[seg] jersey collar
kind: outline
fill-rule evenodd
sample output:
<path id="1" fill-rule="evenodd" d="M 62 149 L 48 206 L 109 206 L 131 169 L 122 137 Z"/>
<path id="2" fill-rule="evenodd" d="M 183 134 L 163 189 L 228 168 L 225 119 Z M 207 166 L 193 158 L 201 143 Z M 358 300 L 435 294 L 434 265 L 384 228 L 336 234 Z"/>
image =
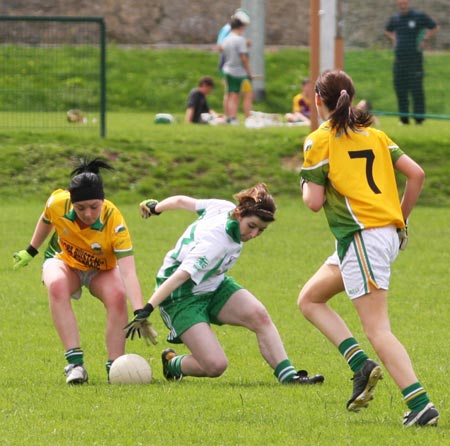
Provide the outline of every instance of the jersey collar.
<path id="1" fill-rule="evenodd" d="M 233 241 L 239 244 L 241 243 L 240 231 L 240 227 L 239 222 L 235 219 L 229 218 L 227 221 L 225 229 L 227 234 L 233 239 Z"/>
<path id="2" fill-rule="evenodd" d="M 102 230 L 104 226 L 99 217 L 90 227 L 91 229 L 96 230 Z M 75 222 L 77 217 L 75 212 L 74 209 L 71 209 L 64 217 L 73 222 Z"/>

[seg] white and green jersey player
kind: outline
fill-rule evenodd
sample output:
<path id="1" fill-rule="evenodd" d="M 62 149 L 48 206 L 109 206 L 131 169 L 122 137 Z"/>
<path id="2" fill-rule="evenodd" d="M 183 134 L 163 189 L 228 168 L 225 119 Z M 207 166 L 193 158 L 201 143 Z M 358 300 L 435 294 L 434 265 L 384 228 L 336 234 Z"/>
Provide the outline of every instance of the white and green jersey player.
<path id="1" fill-rule="evenodd" d="M 225 279 L 225 273 L 234 265 L 242 250 L 243 244 L 241 240 L 238 220 L 229 217 L 237 206 L 229 201 L 214 199 L 206 199 L 202 200 L 195 200 L 195 211 L 199 214 L 199 218 L 188 227 L 178 241 L 174 249 L 167 253 L 162 266 L 157 275 L 157 283 L 161 284 L 179 268 L 189 273 L 190 279 L 177 289 L 164 301 L 164 305 L 169 305 L 189 295 L 198 295 L 216 291 Z"/>
<path id="2" fill-rule="evenodd" d="M 182 209 L 198 213 L 200 218 L 187 227 L 174 248 L 168 252 L 158 273 L 156 289 L 145 307 L 135 313 L 135 317 L 127 326 L 127 338 L 145 329 L 148 317 L 157 305 L 160 309 L 161 315 L 170 332 L 168 341 L 174 343 L 184 343 L 191 353 L 187 355 L 177 355 L 172 348 L 165 350 L 162 355 L 164 376 L 170 380 L 178 379 L 183 376 L 214 377 L 222 375 L 228 364 L 225 354 L 210 326 L 226 324 L 248 328 L 256 334 L 261 353 L 281 383 L 313 384 L 323 381 L 323 376 L 308 377 L 306 372 L 297 372 L 288 358 L 279 334 L 263 304 L 252 294 L 225 274 L 233 266 L 240 255 L 244 243 L 260 235 L 274 219 L 276 206 L 265 185 L 261 183 L 236 195 L 237 205 L 225 200 L 211 199 L 200 200 L 185 196 L 173 196 L 160 201 L 146 200 L 140 205 L 142 217 L 147 217 L 171 210 Z"/>
<path id="3" fill-rule="evenodd" d="M 206 322 L 222 325 L 217 315 L 232 295 L 243 287 L 224 274 L 234 265 L 242 250 L 243 243 L 241 239 L 239 221 L 230 217 L 236 207 L 233 203 L 223 200 L 207 199 L 194 201 L 195 211 L 200 215 L 198 219 L 188 227 L 178 241 L 174 249 L 167 253 L 162 266 L 157 275 L 157 286 L 161 285 L 177 270 L 184 271 L 189 275 L 189 279 L 173 291 L 160 305 L 159 309 L 164 322 L 170 330 L 168 341 L 174 343 L 181 343 L 180 334 L 197 323 Z"/>

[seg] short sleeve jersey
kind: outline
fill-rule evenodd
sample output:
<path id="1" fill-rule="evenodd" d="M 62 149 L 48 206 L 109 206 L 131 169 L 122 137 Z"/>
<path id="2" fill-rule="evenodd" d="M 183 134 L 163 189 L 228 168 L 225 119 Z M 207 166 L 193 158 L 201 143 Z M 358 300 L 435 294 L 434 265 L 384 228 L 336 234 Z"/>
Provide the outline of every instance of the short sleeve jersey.
<path id="1" fill-rule="evenodd" d="M 396 14 L 390 18 L 386 26 L 386 31 L 396 33 L 396 44 L 395 51 L 397 56 L 407 56 L 421 51 L 420 44 L 425 29 L 434 29 L 437 25 L 435 21 L 423 12 L 412 9 L 406 14 Z"/>
<path id="2" fill-rule="evenodd" d="M 193 88 L 190 92 L 187 100 L 186 107 L 195 109 L 193 115 L 192 122 L 197 123 L 201 123 L 201 113 L 209 113 L 209 107 L 207 102 L 206 97 L 198 88 Z"/>
<path id="3" fill-rule="evenodd" d="M 198 219 L 190 225 L 179 239 L 175 247 L 166 254 L 164 261 L 157 275 L 157 281 L 160 283 L 169 277 L 178 269 L 188 272 L 191 276 L 191 280 L 182 285 L 167 299 L 175 301 L 180 297 L 187 294 L 196 295 L 215 291 L 223 281 L 225 273 L 234 265 L 242 250 L 242 244 L 240 236 L 239 222 L 229 216 L 236 206 L 232 203 L 224 200 L 213 199 L 197 200 L 195 209 L 199 215 Z"/>
<path id="4" fill-rule="evenodd" d="M 247 77 L 247 72 L 242 64 L 241 55 L 244 54 L 248 54 L 247 42 L 245 38 L 235 33 L 231 32 L 225 39 L 222 44 L 224 57 L 225 61 L 223 68 L 224 73 L 234 77 Z"/>
<path id="5" fill-rule="evenodd" d="M 55 230 L 45 254 L 46 258 L 57 257 L 73 268 L 85 271 L 90 270 L 108 270 L 114 268 L 117 264 L 117 259 L 134 254 L 130 236 L 125 222 L 119 210 L 109 200 L 104 200 L 101 214 L 95 223 L 85 229 L 81 229 L 76 221 L 76 215 L 71 203 L 69 191 L 59 189 L 54 191 L 47 201 L 44 212 L 44 222 L 53 225 Z"/>
<path id="6" fill-rule="evenodd" d="M 394 225 L 399 228 L 404 227 L 403 219 L 393 165 L 404 152 L 382 131 L 371 128 L 363 128 L 355 132 L 350 130 L 348 135 L 343 134 L 337 135 L 327 120 L 315 131 L 308 136 L 304 143 L 304 162 L 300 174 L 303 179 L 325 187 L 326 200 L 324 204 L 324 210 L 331 230 L 338 241 L 343 241 L 359 230 Z"/>

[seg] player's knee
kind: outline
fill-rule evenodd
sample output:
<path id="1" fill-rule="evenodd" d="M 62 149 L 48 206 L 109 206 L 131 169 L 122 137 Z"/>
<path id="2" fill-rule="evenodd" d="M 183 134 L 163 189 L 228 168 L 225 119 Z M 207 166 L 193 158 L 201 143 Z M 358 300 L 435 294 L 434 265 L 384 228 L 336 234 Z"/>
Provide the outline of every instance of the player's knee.
<path id="1" fill-rule="evenodd" d="M 108 302 L 108 303 L 104 305 L 108 312 L 112 312 L 116 314 L 121 314 L 119 315 L 127 314 L 127 307 L 125 297 L 119 296 L 118 298 Z"/>
<path id="2" fill-rule="evenodd" d="M 391 332 L 387 328 L 373 327 L 367 327 L 363 326 L 364 332 L 368 340 L 375 349 L 376 350 L 386 343 L 386 339 L 393 336 Z"/>
<path id="3" fill-rule="evenodd" d="M 221 376 L 224 373 L 228 366 L 228 362 L 226 358 L 225 356 L 221 357 L 211 358 L 207 363 L 203 364 L 203 367 L 208 377 L 212 378 Z"/>
<path id="4" fill-rule="evenodd" d="M 105 295 L 98 298 L 103 302 L 104 306 L 108 313 L 115 314 L 120 314 L 127 313 L 127 307 L 125 291 L 121 287 L 117 287 L 109 292 L 105 293 Z"/>
<path id="5" fill-rule="evenodd" d="M 48 291 L 49 299 L 53 302 L 58 302 L 70 298 L 70 289 L 69 291 L 66 281 L 57 280 L 55 281 L 49 281 L 46 285 Z"/>
<path id="6" fill-rule="evenodd" d="M 302 290 L 299 295 L 297 302 L 298 307 L 301 312 L 307 319 L 312 309 L 311 306 L 311 302 L 309 298 L 309 296 L 307 292 Z"/>
<path id="7" fill-rule="evenodd" d="M 263 330 L 267 327 L 272 325 L 272 321 L 270 316 L 268 312 L 265 307 L 261 304 L 254 306 L 251 312 L 249 312 L 248 318 L 248 322 L 247 327 L 255 332 L 259 332 Z"/>

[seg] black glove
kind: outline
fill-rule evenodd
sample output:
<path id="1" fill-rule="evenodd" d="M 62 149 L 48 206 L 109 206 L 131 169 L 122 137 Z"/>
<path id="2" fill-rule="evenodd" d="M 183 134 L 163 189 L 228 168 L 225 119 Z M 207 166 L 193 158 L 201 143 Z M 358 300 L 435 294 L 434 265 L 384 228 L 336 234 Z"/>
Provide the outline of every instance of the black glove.
<path id="1" fill-rule="evenodd" d="M 147 319 L 154 310 L 153 306 L 148 302 L 143 309 L 135 310 L 134 313 L 134 318 L 123 328 L 126 334 L 126 338 L 131 338 L 132 341 L 137 333 L 139 337 L 143 337 L 146 341 L 150 340 L 154 344 L 156 344 L 156 338 L 157 334 L 155 330 L 151 327 L 151 323 Z"/>

